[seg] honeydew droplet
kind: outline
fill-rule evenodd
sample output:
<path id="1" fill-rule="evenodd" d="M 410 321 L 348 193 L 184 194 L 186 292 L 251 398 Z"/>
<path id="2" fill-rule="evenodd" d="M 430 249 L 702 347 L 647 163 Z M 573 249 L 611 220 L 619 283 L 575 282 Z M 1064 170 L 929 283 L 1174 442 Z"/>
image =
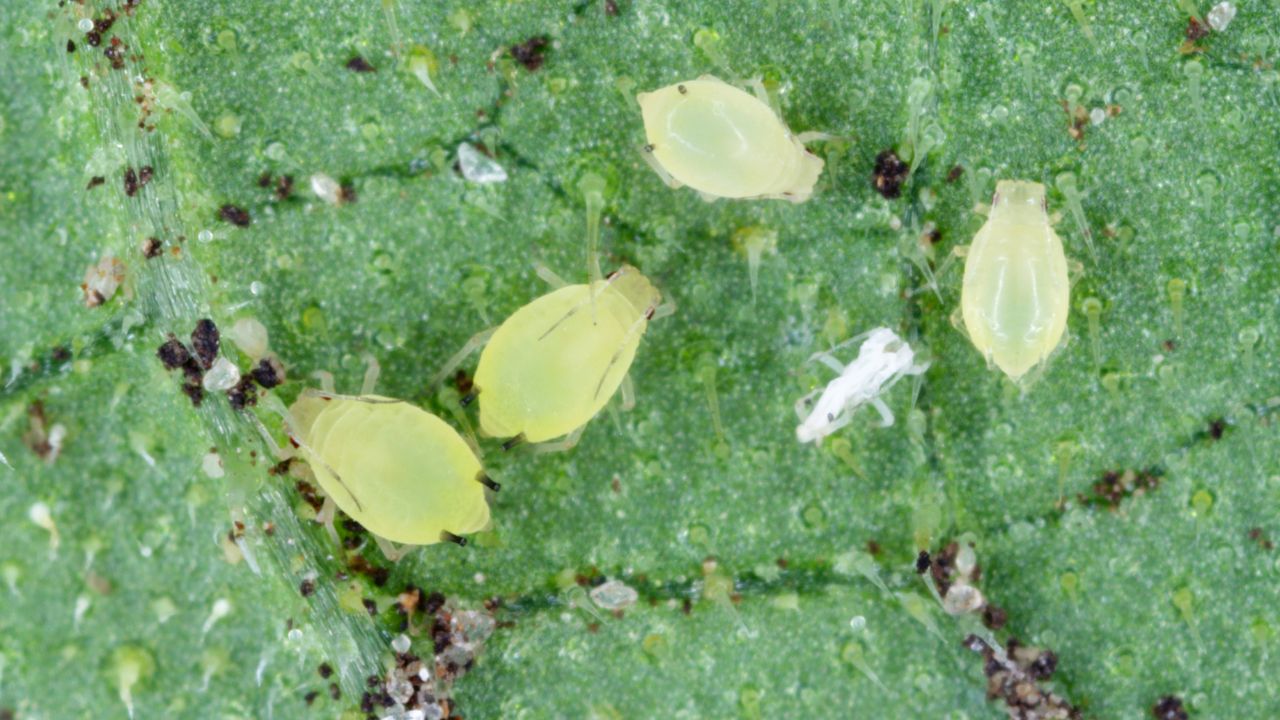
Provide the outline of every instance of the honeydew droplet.
<path id="1" fill-rule="evenodd" d="M 94 29 L 94 24 L 92 20 L 86 17 L 79 20 L 76 27 L 82 32 L 86 33 Z"/>

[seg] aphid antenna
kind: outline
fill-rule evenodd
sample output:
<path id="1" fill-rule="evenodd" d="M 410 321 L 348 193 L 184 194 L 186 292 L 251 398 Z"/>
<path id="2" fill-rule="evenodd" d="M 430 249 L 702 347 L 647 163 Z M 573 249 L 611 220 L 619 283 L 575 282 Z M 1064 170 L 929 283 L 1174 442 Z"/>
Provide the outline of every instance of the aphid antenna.
<path id="1" fill-rule="evenodd" d="M 823 356 L 829 356 L 836 352 L 850 345 L 864 341 L 872 335 L 878 328 L 874 328 L 871 330 L 861 333 L 832 346 L 828 350 L 816 352 L 806 359 L 804 364 L 808 364 L 822 359 Z"/>
<path id="2" fill-rule="evenodd" d="M 309 397 L 317 397 L 329 400 L 339 400 L 359 402 L 370 404 L 396 404 L 405 402 L 405 400 L 389 398 L 379 398 L 366 395 L 354 395 L 342 394 L 312 389 L 304 390 L 303 394 Z"/>
<path id="3" fill-rule="evenodd" d="M 329 371 L 318 370 L 311 372 L 310 377 L 319 381 L 321 385 L 321 389 L 330 393 L 334 392 L 336 388 L 333 375 Z"/>
<path id="4" fill-rule="evenodd" d="M 482 331 L 473 336 L 452 356 L 446 362 L 442 369 L 435 374 L 428 382 L 428 390 L 435 388 L 448 376 L 452 374 L 468 356 L 486 344 L 499 328 L 495 326 Z"/>
<path id="5" fill-rule="evenodd" d="M 376 387 L 380 372 L 380 365 L 377 359 L 370 352 L 364 352 L 361 357 L 366 364 L 366 369 L 362 383 L 361 392 L 361 396 L 367 396 L 373 393 Z M 387 0 L 384 0 L 385 7 Z"/>
<path id="6" fill-rule="evenodd" d="M 532 446 L 532 451 L 537 454 L 543 454 L 557 452 L 562 452 L 570 450 L 576 446 L 585 430 L 587 424 L 584 424 L 575 429 L 561 440 L 552 442 L 543 442 Z"/>

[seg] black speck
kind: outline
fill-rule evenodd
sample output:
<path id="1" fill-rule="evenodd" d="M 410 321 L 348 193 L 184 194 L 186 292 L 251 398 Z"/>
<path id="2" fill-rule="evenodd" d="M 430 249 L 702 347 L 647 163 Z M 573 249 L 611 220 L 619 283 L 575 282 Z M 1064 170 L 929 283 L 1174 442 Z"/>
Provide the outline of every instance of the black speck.
<path id="1" fill-rule="evenodd" d="M 946 183 L 954 183 L 963 175 L 964 171 L 963 166 L 957 164 L 950 169 L 946 177 Z"/>
<path id="2" fill-rule="evenodd" d="M 272 182 L 272 175 L 268 172 L 263 172 L 259 177 L 256 184 L 260 187 L 265 188 L 270 186 Z"/>
<path id="3" fill-rule="evenodd" d="M 1158 701 L 1152 708 L 1152 715 L 1159 720 L 1188 720 L 1188 715 L 1180 698 L 1172 695 L 1161 697 Z"/>
<path id="4" fill-rule="evenodd" d="M 211 319 L 206 318 L 199 320 L 191 336 L 192 346 L 202 366 L 206 369 L 211 367 L 218 354 L 220 345 L 220 334 L 218 328 Z"/>
<path id="5" fill-rule="evenodd" d="M 531 72 L 537 71 L 543 64 L 545 60 L 544 53 L 549 44 L 548 39 L 544 36 L 533 36 L 524 42 L 511 47 L 510 52 L 513 58 Z"/>
<path id="6" fill-rule="evenodd" d="M 378 611 L 377 604 L 373 599 L 362 599 L 362 604 L 370 616 L 376 616 Z"/>
<path id="7" fill-rule="evenodd" d="M 198 383 L 184 382 L 183 387 L 183 391 L 188 397 L 194 406 L 198 407 L 202 404 L 204 397 L 204 388 Z"/>
<path id="8" fill-rule="evenodd" d="M 162 242 L 156 237 L 149 237 L 142 243 L 142 253 L 146 259 L 152 259 L 162 254 Z"/>
<path id="9" fill-rule="evenodd" d="M 284 381 L 285 375 L 283 367 L 279 361 L 273 357 L 262 358 L 251 372 L 252 378 L 262 387 L 268 389 L 278 386 Z"/>
<path id="10" fill-rule="evenodd" d="M 116 38 L 112 38 L 112 42 L 104 49 L 103 54 L 110 62 L 112 69 L 121 70 L 125 68 L 123 47 L 116 42 Z"/>
<path id="11" fill-rule="evenodd" d="M 334 700 L 340 700 L 341 696 L 341 692 L 338 685 L 335 683 L 330 683 L 328 687 L 330 697 Z"/>
<path id="12" fill-rule="evenodd" d="M 139 187 L 138 177 L 136 171 L 131 167 L 127 167 L 124 173 L 124 190 L 126 195 L 130 197 L 134 196 L 137 192 Z"/>
<path id="13" fill-rule="evenodd" d="M 315 592 L 316 586 L 314 580 L 306 579 L 301 582 L 299 588 L 300 594 L 304 597 L 309 597 Z"/>
<path id="14" fill-rule="evenodd" d="M 192 357 L 186 347 L 176 337 L 171 334 L 166 342 L 159 347 L 156 354 L 167 370 L 171 370 L 176 369 L 186 364 Z"/>
<path id="15" fill-rule="evenodd" d="M 253 379 L 248 376 L 243 376 L 237 384 L 226 391 L 230 406 L 235 410 L 239 411 L 249 406 L 256 405 L 257 401 L 257 396 L 256 389 L 253 384 Z"/>
<path id="16" fill-rule="evenodd" d="M 616 0 L 605 0 L 604 5 L 605 14 L 611 17 L 616 17 L 619 13 L 619 8 Z"/>
<path id="17" fill-rule="evenodd" d="M 333 670 L 332 666 L 327 663 L 321 663 L 318 668 L 319 675 L 323 678 L 329 678 L 333 674 Z"/>
<path id="18" fill-rule="evenodd" d="M 152 180 L 154 176 L 154 168 L 148 164 L 140 168 L 138 177 L 139 187 L 144 186 Z"/>
<path id="19" fill-rule="evenodd" d="M 1215 419 L 1210 424 L 1208 430 L 1209 436 L 1214 440 L 1220 440 L 1225 432 L 1226 424 L 1223 419 Z"/>
<path id="20" fill-rule="evenodd" d="M 884 197 L 888 199 L 894 199 L 899 197 L 901 193 L 901 186 L 908 176 L 910 170 L 909 166 L 902 162 L 893 150 L 889 149 L 881 152 L 876 158 L 873 174 L 873 187 Z"/>
<path id="21" fill-rule="evenodd" d="M 1003 627 L 1007 622 L 1008 616 L 1005 610 L 993 604 L 989 603 L 983 608 L 982 618 L 984 625 L 990 629 L 997 630 Z"/>
<path id="22" fill-rule="evenodd" d="M 445 596 L 436 590 L 428 594 L 423 605 L 423 611 L 429 615 L 435 615 L 443 606 L 445 602 Z"/>
<path id="23" fill-rule="evenodd" d="M 915 569 L 918 574 L 923 574 L 928 571 L 931 565 L 931 560 L 928 552 L 921 550 L 918 555 L 915 564 Z"/>
<path id="24" fill-rule="evenodd" d="M 70 349 L 63 345 L 59 345 L 54 347 L 51 353 L 52 360 L 58 363 L 65 362 L 71 359 L 72 355 Z"/>
<path id="25" fill-rule="evenodd" d="M 86 187 L 86 190 L 90 190 L 101 185 L 105 184 L 105 178 L 102 176 L 92 176 Z"/>
<path id="26" fill-rule="evenodd" d="M 76 46 L 73 40 L 68 39 L 66 45 L 66 52 L 70 53 L 74 53 L 76 49 Z"/>
<path id="27" fill-rule="evenodd" d="M 100 33 L 94 29 L 85 34 L 85 42 L 94 48 L 100 46 L 102 38 Z"/>
<path id="28" fill-rule="evenodd" d="M 1046 680 L 1050 678 L 1056 670 L 1058 659 L 1055 653 L 1049 650 L 1044 650 L 1032 663 L 1029 668 L 1033 677 L 1039 680 Z"/>
<path id="29" fill-rule="evenodd" d="M 312 705 L 316 699 L 319 695 L 319 692 L 314 690 L 309 692 L 304 696 L 304 700 L 308 706 Z"/>
<path id="30" fill-rule="evenodd" d="M 1185 31 L 1185 36 L 1188 41 L 1194 41 L 1202 39 L 1210 34 L 1210 28 L 1198 21 L 1194 16 L 1189 19 L 1188 25 Z"/>
<path id="31" fill-rule="evenodd" d="M 357 55 L 348 60 L 345 67 L 353 72 L 362 73 L 369 73 L 376 72 L 376 68 L 361 56 Z"/>
<path id="32" fill-rule="evenodd" d="M 251 223 L 251 217 L 247 210 L 232 204 L 225 204 L 219 208 L 218 215 L 220 219 L 233 224 L 239 227 L 248 227 Z"/>
<path id="33" fill-rule="evenodd" d="M 277 179 L 275 189 L 275 195 L 277 199 L 282 200 L 289 198 L 292 194 L 294 182 L 294 178 L 290 175 L 284 175 Z"/>

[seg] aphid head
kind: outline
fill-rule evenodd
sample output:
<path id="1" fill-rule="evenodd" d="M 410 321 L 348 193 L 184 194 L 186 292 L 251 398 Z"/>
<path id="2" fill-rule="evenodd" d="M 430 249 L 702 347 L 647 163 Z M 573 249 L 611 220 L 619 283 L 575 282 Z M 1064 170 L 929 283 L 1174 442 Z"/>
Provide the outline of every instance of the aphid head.
<path id="1" fill-rule="evenodd" d="M 611 289 L 623 295 L 638 312 L 648 315 L 661 304 L 661 294 L 639 270 L 633 266 L 625 264 L 608 276 Z"/>
<path id="2" fill-rule="evenodd" d="M 1033 207 L 1040 210 L 1044 210 L 1046 203 L 1046 195 L 1044 185 L 1034 182 L 1015 180 L 1003 180 L 998 182 L 993 202 L 993 208 Z"/>

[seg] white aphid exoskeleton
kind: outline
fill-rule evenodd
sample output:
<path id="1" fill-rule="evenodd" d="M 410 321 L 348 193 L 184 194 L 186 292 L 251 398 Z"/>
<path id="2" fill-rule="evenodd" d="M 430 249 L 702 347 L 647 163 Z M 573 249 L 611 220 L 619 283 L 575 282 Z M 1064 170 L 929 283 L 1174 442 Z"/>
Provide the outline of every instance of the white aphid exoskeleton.
<path id="1" fill-rule="evenodd" d="M 670 187 L 687 185 L 702 194 L 703 198 L 784 199 L 798 203 L 809 199 L 825 162 L 807 150 L 803 144 L 806 139 L 826 137 L 820 133 L 794 135 L 776 111 L 764 99 L 768 95 L 757 80 L 754 95 L 706 74 L 694 80 L 678 83 L 635 96 L 643 117 L 646 135 L 645 159 Z"/>
<path id="2" fill-rule="evenodd" d="M 840 374 L 823 388 L 810 393 L 797 402 L 796 411 L 802 422 L 797 428 L 797 437 L 800 442 L 820 441 L 849 423 L 855 411 L 863 405 L 870 404 L 879 412 L 884 428 L 893 424 L 893 414 L 881 396 L 904 376 L 924 374 L 930 363 L 919 361 L 909 344 L 888 328 L 878 328 L 843 343 L 833 350 L 863 339 L 856 359 L 845 365 L 829 352 L 817 352 L 808 361 L 818 361 Z"/>

